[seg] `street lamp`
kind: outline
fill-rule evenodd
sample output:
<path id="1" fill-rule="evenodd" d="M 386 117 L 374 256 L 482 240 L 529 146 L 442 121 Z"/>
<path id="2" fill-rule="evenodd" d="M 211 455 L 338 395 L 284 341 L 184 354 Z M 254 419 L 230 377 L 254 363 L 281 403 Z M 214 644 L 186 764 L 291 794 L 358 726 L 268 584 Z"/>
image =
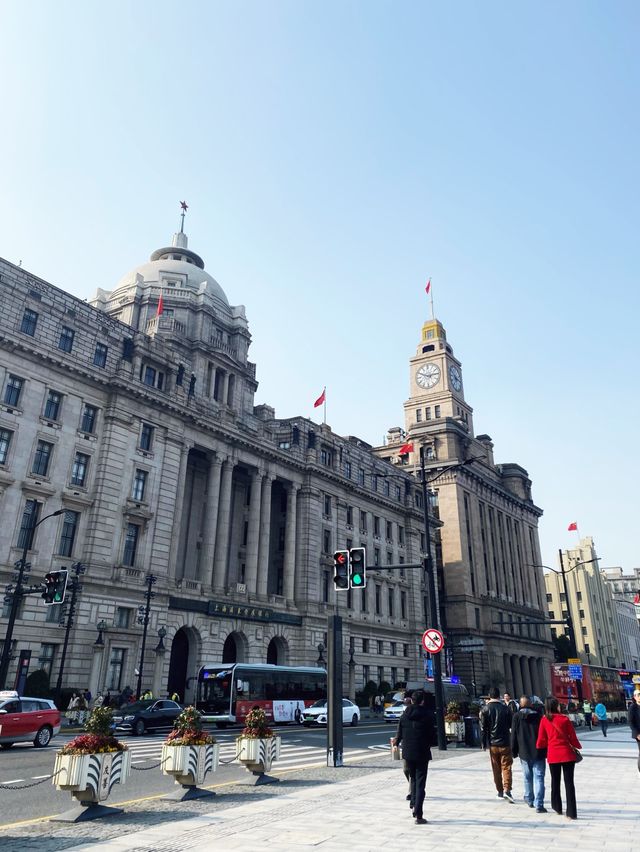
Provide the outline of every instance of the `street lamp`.
<path id="1" fill-rule="evenodd" d="M 106 630 L 108 625 L 105 620 L 102 620 L 97 623 L 96 627 L 98 631 L 98 637 L 94 643 L 94 647 L 104 647 L 104 641 L 103 634 Z"/>
<path id="2" fill-rule="evenodd" d="M 148 627 L 150 619 L 150 614 L 151 600 L 155 595 L 152 590 L 153 586 L 157 581 L 157 577 L 151 573 L 146 576 L 145 581 L 147 588 L 144 606 L 139 607 L 139 611 L 138 622 L 143 625 L 143 629 L 140 658 L 138 669 L 137 682 L 137 689 L 136 694 L 139 701 L 141 695 L 144 661 Z"/>
<path id="3" fill-rule="evenodd" d="M 320 643 L 317 645 L 318 657 L 316 664 L 318 667 L 322 667 L 326 665 L 323 655 L 325 650 L 325 647 L 323 643 Z"/>
<path id="4" fill-rule="evenodd" d="M 161 626 L 157 632 L 159 639 L 158 643 L 154 650 L 156 654 L 163 654 L 166 652 L 166 648 L 164 644 L 164 639 L 167 635 L 167 631 L 165 627 Z"/>
<path id="5" fill-rule="evenodd" d="M 33 523 L 25 530 L 23 551 L 19 566 L 15 587 L 12 594 L 11 607 L 0 662 L 0 690 L 5 688 L 9 665 L 10 653 L 14 627 L 20 603 L 24 595 L 23 582 L 27 564 L 27 554 L 32 545 L 36 528 L 42 523 L 47 520 L 65 513 L 66 509 L 60 509 Z M 29 514 L 31 522 L 36 518 L 35 506 L 32 502 L 32 507 Z"/>

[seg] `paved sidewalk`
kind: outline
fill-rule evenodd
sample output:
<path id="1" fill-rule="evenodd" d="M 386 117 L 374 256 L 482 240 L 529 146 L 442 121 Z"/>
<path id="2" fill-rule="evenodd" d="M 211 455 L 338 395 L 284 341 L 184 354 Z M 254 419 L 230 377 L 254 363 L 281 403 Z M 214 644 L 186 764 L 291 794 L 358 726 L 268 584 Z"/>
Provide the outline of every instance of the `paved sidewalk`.
<path id="1" fill-rule="evenodd" d="M 398 850 L 417 843 L 459 852 L 495 849 L 497 844 L 502 850 L 574 848 L 584 852 L 633 850 L 640 827 L 640 778 L 637 767 L 637 750 L 626 727 L 613 728 L 605 740 L 598 731 L 578 733 L 584 747 L 585 759 L 575 770 L 579 819 L 575 823 L 552 812 L 539 816 L 522 801 L 522 777 L 518 760 L 514 765 L 514 793 L 520 801 L 513 804 L 496 799 L 487 753 L 477 752 L 437 754 L 430 768 L 425 809 L 429 824 L 417 827 L 410 816 L 401 764 L 392 764 L 387 756 L 377 762 L 380 770 L 328 785 L 296 788 L 295 783 L 276 797 L 256 798 L 246 804 L 164 824 L 102 842 L 97 840 L 74 847 L 74 852 L 207 852 L 218 844 L 226 850 L 253 852 L 259 847 L 287 851 L 311 849 L 370 852 L 390 843 Z M 547 771 L 546 803 L 549 808 L 550 779 Z"/>

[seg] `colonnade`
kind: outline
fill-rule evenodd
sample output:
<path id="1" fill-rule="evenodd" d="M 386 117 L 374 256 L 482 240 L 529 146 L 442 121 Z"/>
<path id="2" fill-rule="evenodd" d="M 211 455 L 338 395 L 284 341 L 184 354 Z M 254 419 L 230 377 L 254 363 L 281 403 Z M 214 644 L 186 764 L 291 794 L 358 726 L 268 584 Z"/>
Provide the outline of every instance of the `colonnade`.
<path id="1" fill-rule="evenodd" d="M 547 678 L 544 671 L 545 661 L 539 658 L 526 656 L 503 654 L 503 667 L 507 691 L 517 700 L 522 695 L 536 695 L 544 699 L 547 693 Z"/>

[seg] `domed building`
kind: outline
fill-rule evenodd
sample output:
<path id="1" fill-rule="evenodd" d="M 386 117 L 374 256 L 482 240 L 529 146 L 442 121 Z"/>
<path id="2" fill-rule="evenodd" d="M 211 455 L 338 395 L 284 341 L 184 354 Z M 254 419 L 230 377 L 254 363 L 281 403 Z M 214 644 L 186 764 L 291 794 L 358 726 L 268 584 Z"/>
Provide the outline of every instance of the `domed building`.
<path id="1" fill-rule="evenodd" d="M 32 582 L 80 562 L 86 567 L 70 631 L 68 653 L 63 657 L 64 629 L 70 614 L 60 606 L 45 607 L 38 594 L 22 598 L 13 629 L 7 684 L 22 683 L 27 672 L 42 668 L 64 688 L 117 692 L 127 686 L 153 689 L 154 695 L 176 692 L 186 701 L 195 698 L 198 668 L 206 663 L 241 661 L 313 666 L 323 659 L 328 615 L 340 611 L 345 621 L 345 692 L 353 695 L 368 682 L 397 684 L 418 677 L 423 668 L 419 640 L 425 623 L 422 571 L 382 571 L 384 565 L 420 561 L 422 520 L 416 480 L 376 456 L 367 443 L 301 417 L 278 419 L 270 405 L 255 405 L 256 365 L 247 359 L 251 340 L 244 306 L 233 306 L 181 229 L 167 246 L 87 303 L 0 259 L 0 511 L 0 580 L 8 584 L 26 546 Z M 354 546 L 366 547 L 371 572 L 365 589 L 335 591 L 333 580 L 333 551 Z M 0 637 L 6 631 L 13 602 L 10 595 L 0 619 Z M 146 634 L 143 613 L 151 590 Z"/>

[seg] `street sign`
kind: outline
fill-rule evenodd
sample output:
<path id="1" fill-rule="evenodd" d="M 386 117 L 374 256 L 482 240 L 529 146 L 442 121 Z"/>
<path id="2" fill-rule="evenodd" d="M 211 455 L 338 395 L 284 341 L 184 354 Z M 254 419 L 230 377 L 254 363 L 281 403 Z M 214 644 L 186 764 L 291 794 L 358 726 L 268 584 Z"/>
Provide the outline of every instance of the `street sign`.
<path id="1" fill-rule="evenodd" d="M 422 645 L 425 651 L 432 654 L 441 652 L 444 646 L 444 636 L 440 631 L 434 628 L 429 628 L 423 633 L 422 640 Z"/>
<path id="2" fill-rule="evenodd" d="M 582 680 L 583 676 L 581 664 L 576 664 L 570 663 L 568 666 L 569 677 L 574 680 Z"/>
<path id="3" fill-rule="evenodd" d="M 567 663 L 570 665 L 581 665 L 581 659 L 579 658 L 568 658 Z"/>

